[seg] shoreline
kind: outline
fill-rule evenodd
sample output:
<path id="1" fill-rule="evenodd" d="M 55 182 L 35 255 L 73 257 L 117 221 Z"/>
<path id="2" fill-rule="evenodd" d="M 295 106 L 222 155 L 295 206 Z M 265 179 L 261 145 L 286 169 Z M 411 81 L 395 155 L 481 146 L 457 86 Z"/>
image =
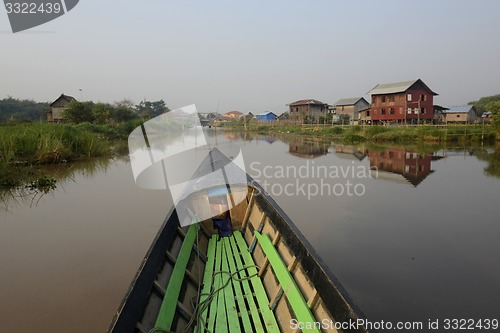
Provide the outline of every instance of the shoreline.
<path id="1" fill-rule="evenodd" d="M 495 129 L 490 124 L 468 125 L 448 125 L 388 126 L 372 125 L 368 126 L 354 125 L 299 125 L 265 124 L 252 124 L 246 127 L 247 133 L 288 135 L 304 137 L 309 137 L 330 139 L 344 143 L 351 144 L 368 142 L 377 143 L 398 143 L 402 144 L 409 143 L 413 144 L 418 143 L 438 144 L 448 142 L 471 144 L 478 143 L 495 143 L 495 141 L 500 141 L 500 133 L 495 133 Z M 245 129 L 243 125 L 231 123 L 227 125 L 214 127 L 216 130 L 245 132 Z"/>

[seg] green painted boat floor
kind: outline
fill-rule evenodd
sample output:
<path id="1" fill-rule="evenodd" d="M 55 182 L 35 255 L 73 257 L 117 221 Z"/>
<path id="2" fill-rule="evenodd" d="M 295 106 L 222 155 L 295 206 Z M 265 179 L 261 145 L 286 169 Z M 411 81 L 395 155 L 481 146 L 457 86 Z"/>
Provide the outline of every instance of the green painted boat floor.
<path id="1" fill-rule="evenodd" d="M 207 260 L 203 281 L 204 286 L 200 298 L 201 312 L 199 326 L 194 332 L 280 332 L 279 328 L 273 313 L 269 307 L 269 301 L 261 280 L 257 275 L 258 269 L 254 262 L 242 235 L 238 230 L 231 236 L 218 239 L 218 235 L 213 235 L 209 242 L 207 254 Z"/>

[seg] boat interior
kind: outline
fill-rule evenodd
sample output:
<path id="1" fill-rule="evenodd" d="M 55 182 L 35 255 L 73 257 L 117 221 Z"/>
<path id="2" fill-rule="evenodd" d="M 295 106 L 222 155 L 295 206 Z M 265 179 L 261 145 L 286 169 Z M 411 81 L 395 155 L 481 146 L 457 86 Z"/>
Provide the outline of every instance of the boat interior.
<path id="1" fill-rule="evenodd" d="M 192 211 L 196 211 L 198 203 L 209 206 L 213 217 L 181 228 L 174 210 L 167 219 L 163 231 L 159 234 L 142 265 L 121 310 L 117 314 L 110 332 L 120 332 L 120 327 L 133 327 L 133 332 L 151 333 L 160 332 L 337 332 L 332 325 L 317 325 L 322 322 L 356 320 L 358 315 L 333 275 L 326 271 L 312 248 L 276 203 L 259 188 L 248 185 L 232 191 L 213 191 L 190 199 Z M 234 205 L 234 196 L 239 195 L 245 199 Z M 316 326 L 300 330 L 299 323 Z M 135 315 L 124 315 L 125 311 Z"/>

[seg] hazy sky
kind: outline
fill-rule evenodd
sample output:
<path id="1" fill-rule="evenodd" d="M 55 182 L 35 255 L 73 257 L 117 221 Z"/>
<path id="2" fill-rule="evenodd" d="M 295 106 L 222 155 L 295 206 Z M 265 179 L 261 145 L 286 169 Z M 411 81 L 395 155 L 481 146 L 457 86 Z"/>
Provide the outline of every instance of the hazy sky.
<path id="1" fill-rule="evenodd" d="M 111 102 L 129 98 L 135 101 L 164 99 L 171 108 L 196 103 L 200 112 L 214 112 L 220 102 L 219 113 L 234 110 L 260 112 L 268 110 L 280 113 L 286 109 L 286 104 L 298 99 L 313 98 L 332 104 L 340 98 L 364 96 L 375 84 L 410 80 L 420 78 L 437 93 L 436 104 L 445 105 L 462 104 L 481 97 L 500 93 L 500 0 L 464 1 L 455 0 L 387 1 L 246 1 L 82 0 L 72 11 L 53 21 L 25 32 L 12 34 L 5 9 L 0 7 L 0 99 L 9 96 L 52 102 L 62 92 L 80 99 Z"/>

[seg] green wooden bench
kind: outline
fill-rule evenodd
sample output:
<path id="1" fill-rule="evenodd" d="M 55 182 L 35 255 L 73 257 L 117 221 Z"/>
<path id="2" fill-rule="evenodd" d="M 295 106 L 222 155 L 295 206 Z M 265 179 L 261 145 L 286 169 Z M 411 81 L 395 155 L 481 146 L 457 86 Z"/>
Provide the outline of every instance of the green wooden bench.
<path id="1" fill-rule="evenodd" d="M 280 284 L 284 294 L 287 298 L 289 303 L 292 308 L 298 322 L 307 323 L 314 323 L 317 321 L 311 312 L 300 290 L 296 284 L 291 274 L 271 240 L 267 235 L 263 235 L 258 231 L 256 229 L 255 234 L 256 238 L 259 244 L 267 258 Z M 318 329 L 305 329 L 301 332 L 322 332 Z"/>
<path id="2" fill-rule="evenodd" d="M 218 241 L 218 235 L 213 235 L 209 241 L 207 255 L 207 263 L 203 280 L 204 286 L 200 299 L 202 309 L 200 313 L 199 328 L 195 328 L 195 332 L 266 332 L 280 332 L 279 328 L 273 313 L 269 306 L 268 298 L 261 280 L 257 275 L 257 269 L 242 235 L 239 231 L 235 231 L 232 237 L 224 237 Z"/>
<path id="3" fill-rule="evenodd" d="M 213 235 L 209 240 L 207 252 L 207 260 L 203 280 L 203 288 L 200 295 L 198 325 L 194 332 L 266 332 L 276 333 L 280 331 L 263 284 L 247 245 L 240 231 L 235 231 L 233 236 L 218 240 L 218 235 Z M 185 273 L 198 231 L 199 225 L 195 224 L 189 227 L 176 260 L 155 325 L 156 332 L 167 332 L 171 330 L 177 308 L 177 304 Z M 296 317 L 299 322 L 312 323 L 316 321 L 293 278 L 269 237 L 255 230 L 256 239 L 265 254 Z M 321 332 L 318 330 L 308 330 L 304 329 L 303 332 Z"/>
<path id="4" fill-rule="evenodd" d="M 176 260 L 169 282 L 166 289 L 164 298 L 155 324 L 156 331 L 161 332 L 169 332 L 171 329 L 177 307 L 177 302 L 180 293 L 186 270 L 196 237 L 199 228 L 199 224 L 194 224 L 189 227 Z"/>

